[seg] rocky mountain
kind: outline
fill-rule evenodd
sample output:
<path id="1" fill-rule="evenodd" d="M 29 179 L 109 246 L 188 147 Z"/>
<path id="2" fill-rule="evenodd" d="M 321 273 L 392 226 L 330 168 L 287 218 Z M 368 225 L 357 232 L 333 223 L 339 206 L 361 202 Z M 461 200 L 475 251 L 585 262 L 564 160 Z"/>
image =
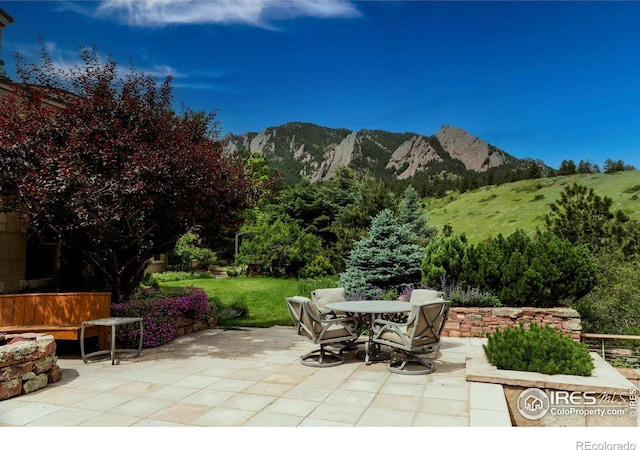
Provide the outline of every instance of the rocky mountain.
<path id="1" fill-rule="evenodd" d="M 461 175 L 469 171 L 481 172 L 500 167 L 518 167 L 524 162 L 457 127 L 444 125 L 432 137 L 413 133 L 396 133 L 378 130 L 362 130 L 358 131 L 328 128 L 309 123 L 291 122 L 280 126 L 268 128 L 260 132 L 248 132 L 241 135 L 227 135 L 224 139 L 227 151 L 256 152 L 262 154 L 271 167 L 283 173 L 288 181 L 295 182 L 308 177 L 312 182 L 330 178 L 340 166 L 347 166 L 355 170 L 367 170 L 378 176 L 406 179 L 422 175 L 435 175 L 444 172 L 454 175 Z"/>

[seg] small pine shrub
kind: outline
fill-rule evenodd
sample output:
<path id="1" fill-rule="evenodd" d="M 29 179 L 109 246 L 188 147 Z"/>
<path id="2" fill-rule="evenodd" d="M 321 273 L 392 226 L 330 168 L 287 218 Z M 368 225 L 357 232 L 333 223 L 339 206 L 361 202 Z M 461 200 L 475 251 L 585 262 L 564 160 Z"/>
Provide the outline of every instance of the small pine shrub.
<path id="1" fill-rule="evenodd" d="M 520 322 L 519 328 L 506 328 L 487 335 L 488 342 L 483 347 L 488 361 L 499 369 L 526 371 L 547 374 L 557 374 L 590 376 L 594 368 L 594 364 L 586 345 L 576 341 L 565 335 L 559 330 L 549 325 L 542 327 L 533 322 L 528 330 L 524 328 L 524 324 Z"/>
<path id="2" fill-rule="evenodd" d="M 544 200 L 545 196 L 542 194 L 539 194 L 535 195 L 535 196 L 532 201 L 537 201 Z"/>

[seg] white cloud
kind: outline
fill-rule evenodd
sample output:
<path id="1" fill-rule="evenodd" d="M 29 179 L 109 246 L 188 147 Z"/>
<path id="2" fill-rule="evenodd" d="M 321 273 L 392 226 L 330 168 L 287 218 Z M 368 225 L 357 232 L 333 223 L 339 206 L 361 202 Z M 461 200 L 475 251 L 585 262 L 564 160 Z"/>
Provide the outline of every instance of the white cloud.
<path id="1" fill-rule="evenodd" d="M 47 53 L 53 68 L 61 73 L 69 73 L 78 70 L 86 64 L 82 61 L 79 50 L 68 50 L 60 48 L 55 42 L 47 41 L 43 41 L 42 44 Z M 141 68 L 134 65 L 135 69 L 158 80 L 162 80 L 170 75 L 174 79 L 187 79 L 196 76 L 213 79 L 221 77 L 224 74 L 220 71 L 196 72 L 192 74 L 183 72 L 167 64 L 157 64 Z M 19 54 L 25 62 L 38 66 L 42 63 L 41 59 L 42 47 L 30 44 L 15 47 L 15 52 Z M 118 76 L 125 78 L 130 72 L 130 68 L 128 64 L 117 63 Z M 98 64 L 104 64 L 108 57 L 98 52 L 97 56 L 98 60 Z"/>
<path id="2" fill-rule="evenodd" d="M 354 5 L 346 0 L 184 0 L 103 0 L 97 11 L 99 15 L 116 17 L 134 26 L 159 26 L 175 24 L 243 24 L 262 27 L 271 27 L 270 22 L 274 20 L 283 20 L 301 17 L 330 18 L 359 17 L 360 13 Z"/>

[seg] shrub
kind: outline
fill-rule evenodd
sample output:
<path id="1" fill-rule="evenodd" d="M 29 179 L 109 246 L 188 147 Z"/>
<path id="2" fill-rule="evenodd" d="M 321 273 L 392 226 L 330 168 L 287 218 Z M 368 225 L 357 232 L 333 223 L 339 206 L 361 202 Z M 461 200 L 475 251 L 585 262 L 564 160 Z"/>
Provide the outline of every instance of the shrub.
<path id="1" fill-rule="evenodd" d="M 640 328 L 640 280 L 640 261 L 629 261 L 612 251 L 598 260 L 599 276 L 598 284 L 589 294 L 578 300 L 572 305 L 581 316 L 583 332 L 613 334 L 632 334 L 627 330 Z"/>
<path id="2" fill-rule="evenodd" d="M 451 302 L 451 306 L 458 307 L 497 307 L 502 306 L 502 304 L 498 297 L 491 293 L 480 289 L 479 287 L 473 287 L 460 283 L 456 283 L 447 285 L 443 281 L 442 285 L 443 295 L 445 299 Z"/>
<path id="3" fill-rule="evenodd" d="M 498 307 L 503 305 L 499 299 L 492 293 L 484 291 L 477 287 L 472 287 L 459 282 L 447 284 L 446 277 L 443 276 L 440 286 L 437 288 L 422 284 L 417 286 L 411 285 L 404 287 L 400 292 L 400 296 L 405 302 L 409 300 L 414 289 L 423 289 L 442 290 L 442 294 L 444 299 L 451 302 L 451 307 Z"/>
<path id="4" fill-rule="evenodd" d="M 139 290 L 125 302 L 112 305 L 111 310 L 114 317 L 142 317 L 144 329 L 143 336 L 143 347 L 148 348 L 155 347 L 169 343 L 175 339 L 177 330 L 176 325 L 181 318 L 188 318 L 196 320 L 201 320 L 209 318 L 211 314 L 209 299 L 203 290 L 195 288 L 180 288 L 170 289 L 148 288 Z M 133 327 L 122 326 L 118 332 L 118 339 L 130 345 L 138 342 L 138 330 Z"/>
<path id="5" fill-rule="evenodd" d="M 377 300 L 381 300 L 382 290 L 378 289 L 372 293 L 370 292 L 365 294 L 362 290 L 357 289 L 352 292 L 347 294 L 347 301 L 358 301 Z"/>
<path id="6" fill-rule="evenodd" d="M 143 283 L 153 287 L 157 287 L 161 283 L 171 282 L 172 281 L 189 280 L 207 278 L 212 278 L 215 276 L 211 273 L 200 271 L 165 271 L 167 272 L 154 273 L 148 274 Z"/>
<path id="7" fill-rule="evenodd" d="M 298 272 L 311 261 L 314 256 L 320 253 L 322 246 L 322 239 L 303 228 L 288 216 L 272 218 L 266 214 L 260 214 L 255 218 L 254 223 L 248 223 L 243 227 L 244 235 L 239 251 L 236 257 L 235 264 L 240 266 L 249 265 L 247 266 L 257 265 L 260 272 L 268 273 L 272 276 L 279 277 L 297 276 Z"/>
<path id="8" fill-rule="evenodd" d="M 215 263 L 216 259 L 216 254 L 211 249 L 201 246 L 199 235 L 189 232 L 179 238 L 173 250 L 170 255 L 170 259 L 176 261 L 181 267 L 186 268 L 190 267 L 193 260 L 197 261 L 198 267 L 207 268 Z"/>
<path id="9" fill-rule="evenodd" d="M 307 263 L 298 273 L 299 278 L 312 278 L 329 276 L 334 274 L 335 272 L 330 260 L 326 256 L 319 254 L 314 256 L 312 260 Z"/>
<path id="10" fill-rule="evenodd" d="M 524 328 L 524 324 L 521 321 L 519 327 L 499 330 L 492 334 L 487 333 L 488 342 L 483 347 L 488 361 L 499 369 L 516 370 L 549 374 L 557 374 L 590 376 L 594 368 L 594 363 L 586 345 L 576 341 L 550 325 L 543 327 L 538 326 L 534 321 L 528 330 Z"/>
<path id="11" fill-rule="evenodd" d="M 593 258 L 584 246 L 574 245 L 548 232 L 536 234 L 535 239 L 530 238 L 521 229 L 506 237 L 501 235 L 474 245 L 468 244 L 465 235 L 446 237 L 431 241 L 426 248 L 426 255 L 422 263 L 423 282 L 432 285 L 438 285 L 444 275 L 454 282 L 477 287 L 484 291 L 494 293 L 504 305 L 545 307 L 565 304 L 588 293 L 595 286 L 597 269 Z"/>

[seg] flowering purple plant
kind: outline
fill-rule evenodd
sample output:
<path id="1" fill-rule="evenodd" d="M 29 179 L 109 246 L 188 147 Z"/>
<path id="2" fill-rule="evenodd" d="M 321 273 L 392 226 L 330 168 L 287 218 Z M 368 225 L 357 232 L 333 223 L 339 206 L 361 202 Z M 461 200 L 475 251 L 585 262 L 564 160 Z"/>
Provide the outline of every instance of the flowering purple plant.
<path id="1" fill-rule="evenodd" d="M 112 305 L 112 315 L 118 317 L 128 316 L 133 317 L 142 317 L 144 326 L 143 341 L 143 347 L 148 348 L 155 347 L 169 343 L 176 338 L 176 324 L 182 318 L 188 318 L 198 320 L 206 319 L 210 313 L 209 298 L 202 289 L 192 288 L 184 288 L 169 290 L 157 288 L 145 288 L 137 291 L 128 301 Z M 127 343 L 137 343 L 139 330 L 134 327 L 122 326 L 117 337 Z"/>
<path id="2" fill-rule="evenodd" d="M 450 301 L 452 306 L 481 307 L 498 307 L 502 305 L 499 299 L 492 293 L 484 291 L 477 287 L 472 287 L 463 282 L 451 283 L 447 283 L 445 275 L 441 279 L 441 285 L 437 287 L 429 286 L 423 283 L 416 285 L 409 285 L 404 287 L 400 293 L 400 298 L 405 301 L 409 300 L 414 289 L 424 289 L 441 290 L 445 300 Z"/>

